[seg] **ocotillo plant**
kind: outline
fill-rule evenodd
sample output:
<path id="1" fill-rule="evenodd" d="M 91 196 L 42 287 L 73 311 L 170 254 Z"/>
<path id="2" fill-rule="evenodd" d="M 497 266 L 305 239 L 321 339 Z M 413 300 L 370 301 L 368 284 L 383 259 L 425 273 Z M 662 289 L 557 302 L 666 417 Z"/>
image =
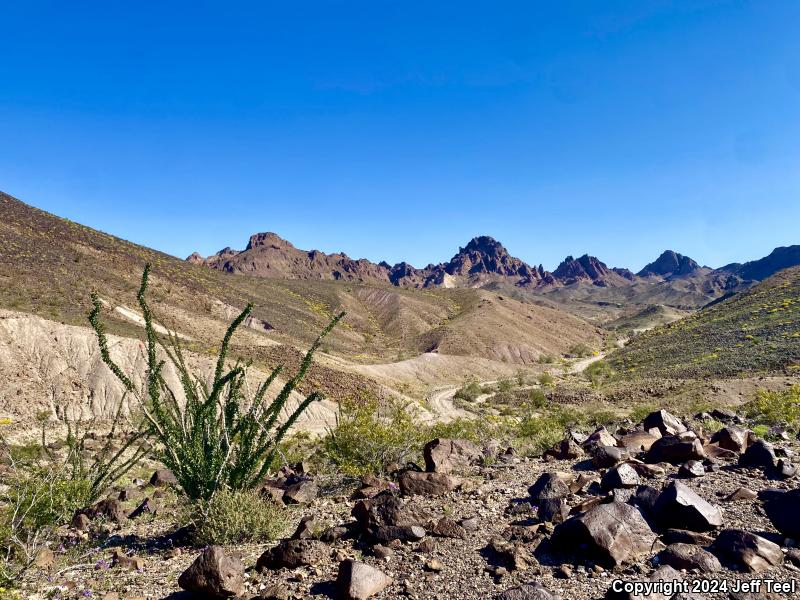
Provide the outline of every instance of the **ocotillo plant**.
<path id="1" fill-rule="evenodd" d="M 147 364 L 142 391 L 110 356 L 107 339 L 100 317 L 102 304 L 97 294 L 92 294 L 93 309 L 88 318 L 97 335 L 102 359 L 127 390 L 138 398 L 144 418 L 143 422 L 161 461 L 172 471 L 185 494 L 192 500 L 209 500 L 221 486 L 236 490 L 254 488 L 269 471 L 275 459 L 278 445 L 297 419 L 321 394 L 316 391 L 305 397 L 291 414 L 280 422 L 280 416 L 291 393 L 303 379 L 322 340 L 344 316 L 343 312 L 334 317 L 308 350 L 297 373 L 287 380 L 278 394 L 270 401 L 267 396 L 268 389 L 282 371 L 282 366 L 276 367 L 250 398 L 247 394 L 245 382 L 249 364 L 237 360 L 230 369 L 226 364 L 230 341 L 235 331 L 251 313 L 253 307 L 250 303 L 228 327 L 218 353 L 213 379 L 209 382 L 187 366 L 178 336 L 169 331 L 165 343 L 157 336 L 151 310 L 145 298 L 150 271 L 147 264 L 142 276 L 138 299 L 145 325 Z M 163 374 L 165 361 L 158 358 L 159 346 L 176 370 L 182 391 L 179 395 L 166 381 Z"/>

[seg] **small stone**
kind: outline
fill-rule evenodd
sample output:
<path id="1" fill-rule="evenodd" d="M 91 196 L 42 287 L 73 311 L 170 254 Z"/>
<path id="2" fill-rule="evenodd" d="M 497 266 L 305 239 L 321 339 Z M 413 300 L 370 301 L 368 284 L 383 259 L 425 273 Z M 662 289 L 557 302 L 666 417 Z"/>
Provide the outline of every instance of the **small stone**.
<path id="1" fill-rule="evenodd" d="M 365 600 L 382 591 L 392 583 L 393 579 L 381 571 L 367 564 L 350 559 L 340 562 L 337 579 L 337 587 L 341 596 L 347 600 Z"/>
<path id="2" fill-rule="evenodd" d="M 424 565 L 425 570 L 433 572 L 440 572 L 444 569 L 444 565 L 437 559 L 433 558 L 426 561 Z"/>
<path id="3" fill-rule="evenodd" d="M 696 460 L 689 460 L 680 467 L 678 474 L 680 477 L 689 478 L 695 478 L 705 476 L 705 469 L 702 463 Z"/>
<path id="4" fill-rule="evenodd" d="M 317 498 L 319 492 L 318 487 L 313 480 L 302 480 L 287 487 L 284 492 L 282 498 L 284 503 L 288 505 L 295 504 L 309 504 Z"/>
<path id="5" fill-rule="evenodd" d="M 726 501 L 752 501 L 757 499 L 758 495 L 753 491 L 744 487 L 740 487 L 725 498 Z"/>
<path id="6" fill-rule="evenodd" d="M 149 483 L 155 487 L 160 487 L 168 485 L 175 485 L 178 483 L 176 478 L 172 471 L 168 469 L 157 469 L 150 478 Z"/>
<path id="7" fill-rule="evenodd" d="M 378 558 L 382 559 L 386 559 L 394 555 L 394 550 L 386 546 L 380 544 L 376 544 L 372 549 L 374 555 Z"/>
<path id="8" fill-rule="evenodd" d="M 242 563 L 237 557 L 227 555 L 220 546 L 210 546 L 182 573 L 178 580 L 179 586 L 184 590 L 211 598 L 227 598 L 241 595 L 244 590 L 244 567 Z"/>
<path id="9" fill-rule="evenodd" d="M 36 555 L 34 562 L 35 566 L 40 569 L 47 570 L 51 569 L 55 563 L 55 556 L 51 549 L 45 547 L 40 550 Z"/>

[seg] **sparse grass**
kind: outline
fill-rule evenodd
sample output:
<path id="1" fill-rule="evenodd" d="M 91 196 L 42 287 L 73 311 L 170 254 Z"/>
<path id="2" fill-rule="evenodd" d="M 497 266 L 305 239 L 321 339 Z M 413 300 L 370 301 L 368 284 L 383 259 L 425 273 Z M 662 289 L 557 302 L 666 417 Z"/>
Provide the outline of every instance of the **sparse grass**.
<path id="1" fill-rule="evenodd" d="M 218 544 L 233 544 L 249 542 L 274 540 L 284 534 L 289 524 L 289 514 L 286 508 L 252 490 L 231 490 L 224 488 L 216 493 L 211 500 L 198 502 L 192 506 L 189 518 L 195 525 L 194 536 L 196 543 L 203 545 Z"/>

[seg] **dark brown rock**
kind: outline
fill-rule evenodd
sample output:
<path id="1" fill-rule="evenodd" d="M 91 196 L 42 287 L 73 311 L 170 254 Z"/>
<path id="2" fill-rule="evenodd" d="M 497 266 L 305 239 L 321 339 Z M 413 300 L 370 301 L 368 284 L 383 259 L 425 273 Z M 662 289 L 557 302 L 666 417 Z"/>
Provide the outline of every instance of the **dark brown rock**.
<path id="1" fill-rule="evenodd" d="M 627 463 L 623 463 L 608 470 L 603 476 L 601 482 L 602 489 L 609 490 L 619 488 L 634 488 L 640 484 L 640 479 L 638 474 L 634 467 Z"/>
<path id="2" fill-rule="evenodd" d="M 433 534 L 440 537 L 460 539 L 467 539 L 467 532 L 464 527 L 456 522 L 452 519 L 447 517 L 442 517 L 436 524 L 432 531 Z"/>
<path id="3" fill-rule="evenodd" d="M 284 491 L 282 499 L 285 504 L 309 504 L 318 497 L 319 490 L 317 484 L 312 480 L 308 479 L 304 479 L 288 486 Z"/>
<path id="4" fill-rule="evenodd" d="M 726 501 L 752 501 L 757 499 L 758 495 L 753 491 L 747 488 L 740 487 L 725 498 Z"/>
<path id="5" fill-rule="evenodd" d="M 571 493 L 568 486 L 557 474 L 548 472 L 541 475 L 533 485 L 529 489 L 529 493 L 533 502 L 538 502 L 542 500 L 562 498 L 567 496 Z"/>
<path id="6" fill-rule="evenodd" d="M 685 425 L 675 416 L 664 410 L 660 410 L 652 413 L 645 418 L 642 425 L 644 430 L 649 430 L 655 428 L 659 430 L 662 436 L 675 435 L 687 431 Z"/>
<path id="7" fill-rule="evenodd" d="M 172 471 L 168 469 L 157 469 L 152 475 L 149 482 L 153 487 L 160 487 L 168 485 L 177 485 L 178 481 Z"/>
<path id="8" fill-rule="evenodd" d="M 655 463 L 666 462 L 674 464 L 681 464 L 690 460 L 703 460 L 706 456 L 703 447 L 700 441 L 696 439 L 689 441 L 685 441 L 677 436 L 668 435 L 663 437 L 655 442 L 647 452 L 645 458 L 646 462 Z"/>
<path id="9" fill-rule="evenodd" d="M 783 534 L 796 540 L 800 540 L 800 489 L 795 489 L 790 491 L 771 495 L 764 504 L 764 509 L 768 517 L 777 530 Z"/>
<path id="10" fill-rule="evenodd" d="M 739 465 L 743 467 L 769 469 L 774 468 L 776 462 L 776 458 L 773 446 L 764 440 L 758 439 L 751 444 L 744 453 L 739 457 Z"/>
<path id="11" fill-rule="evenodd" d="M 244 590 L 244 566 L 238 558 L 227 555 L 220 546 L 209 546 L 179 577 L 178 584 L 182 589 L 206 598 L 229 598 L 241 595 Z"/>
<path id="12" fill-rule="evenodd" d="M 595 558 L 605 565 L 614 566 L 642 559 L 650 554 L 656 537 L 638 509 L 630 505 L 617 502 L 603 504 L 591 509 L 584 514 L 571 518 L 555 528 L 551 541 L 554 547 L 570 553 L 585 551 L 590 557 Z"/>
<path id="13" fill-rule="evenodd" d="M 728 426 L 714 433 L 711 438 L 711 443 L 715 443 L 720 447 L 738 453 L 744 452 L 748 444 L 748 432 L 744 429 L 733 426 Z"/>
<path id="14" fill-rule="evenodd" d="M 780 546 L 764 538 L 743 530 L 731 529 L 721 531 L 714 544 L 715 551 L 721 556 L 734 564 L 741 569 L 753 573 L 759 573 L 783 564 L 783 555 Z"/>
<path id="15" fill-rule="evenodd" d="M 678 481 L 674 481 L 663 490 L 659 496 L 653 509 L 653 513 L 656 520 L 662 527 L 667 527 L 697 531 L 708 531 L 722 526 L 722 512 L 718 507 L 709 503 L 694 492 L 684 484 Z"/>
<path id="16" fill-rule="evenodd" d="M 592 451 L 592 464 L 596 469 L 606 468 L 610 468 L 630 458 L 630 453 L 623 448 L 619 448 L 615 446 L 605 446 L 597 445 Z"/>
<path id="17" fill-rule="evenodd" d="M 719 571 L 723 568 L 719 561 L 714 555 L 698 546 L 691 544 L 676 543 L 670 545 L 660 553 L 659 557 L 661 564 L 665 564 L 679 570 L 696 570 L 705 573 L 711 573 Z"/>
<path id="18" fill-rule="evenodd" d="M 706 471 L 701 461 L 691 460 L 681 465 L 678 474 L 680 477 L 687 478 L 695 478 L 704 476 Z"/>
<path id="19" fill-rule="evenodd" d="M 427 443 L 424 447 L 423 452 L 427 472 L 450 473 L 456 471 L 461 471 L 479 463 L 482 459 L 482 451 L 478 446 L 468 440 L 437 438 Z"/>
<path id="20" fill-rule="evenodd" d="M 455 489 L 456 485 L 456 481 L 449 475 L 444 473 L 406 471 L 400 476 L 398 481 L 402 494 L 406 496 L 418 495 L 431 496 L 437 496 L 446 494 Z"/>
<path id="21" fill-rule="evenodd" d="M 282 541 L 276 546 L 265 551 L 258 559 L 256 565 L 257 570 L 286 568 L 292 569 L 302 566 L 312 566 L 329 557 L 328 547 L 320 541 L 308 539 L 291 539 Z"/>

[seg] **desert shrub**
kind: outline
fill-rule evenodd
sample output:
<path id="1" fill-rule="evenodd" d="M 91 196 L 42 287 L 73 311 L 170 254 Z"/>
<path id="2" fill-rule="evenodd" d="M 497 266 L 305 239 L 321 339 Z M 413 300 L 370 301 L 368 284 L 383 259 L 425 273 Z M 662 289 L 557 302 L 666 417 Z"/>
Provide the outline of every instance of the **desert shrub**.
<path id="1" fill-rule="evenodd" d="M 773 426 L 784 426 L 795 429 L 800 428 L 800 385 L 794 385 L 790 389 L 781 391 L 773 391 L 759 390 L 754 399 L 743 406 L 746 416 L 758 425 Z"/>
<path id="2" fill-rule="evenodd" d="M 548 400 L 546 395 L 543 390 L 537 388 L 530 390 L 528 396 L 529 400 L 529 404 L 531 408 L 539 409 L 544 408 L 547 404 Z"/>
<path id="3" fill-rule="evenodd" d="M 609 363 L 603 360 L 598 360 L 589 365 L 585 370 L 584 373 L 594 387 L 599 387 L 613 376 L 614 372 Z"/>
<path id="4" fill-rule="evenodd" d="M 538 375 L 538 380 L 539 384 L 543 386 L 549 386 L 553 384 L 555 380 L 552 374 L 548 372 L 544 372 Z"/>
<path id="5" fill-rule="evenodd" d="M 497 384 L 497 392 L 503 393 L 511 391 L 514 387 L 514 381 L 511 379 L 501 379 Z"/>
<path id="6" fill-rule="evenodd" d="M 458 418 L 446 423 L 436 423 L 429 426 L 420 428 L 420 449 L 427 442 L 436 438 L 465 439 L 478 444 L 482 444 L 494 438 L 506 439 L 513 431 L 507 420 L 492 417 L 476 418 L 477 419 Z"/>
<path id="7" fill-rule="evenodd" d="M 91 482 L 84 479 L 73 479 L 68 472 L 52 466 L 12 463 L 10 476 L 5 479 L 6 486 L 0 496 L 0 586 L 10 586 L 31 565 L 39 550 L 53 538 L 56 528 L 69 520 L 75 510 L 86 505 L 91 493 Z"/>
<path id="8" fill-rule="evenodd" d="M 517 386 L 521 387 L 527 384 L 527 377 L 525 372 L 521 369 L 518 369 L 515 375 L 515 379 Z"/>
<path id="9" fill-rule="evenodd" d="M 587 344 L 583 343 L 579 343 L 570 347 L 569 354 L 573 356 L 583 358 L 588 357 L 593 355 L 593 350 Z"/>
<path id="10" fill-rule="evenodd" d="M 533 454 L 540 454 L 564 438 L 565 428 L 574 420 L 569 411 L 559 409 L 554 411 L 541 414 L 531 413 L 521 419 L 517 428 L 517 435 Z"/>
<path id="11" fill-rule="evenodd" d="M 551 364 L 555 362 L 555 358 L 553 356 L 549 355 L 541 355 L 537 361 L 541 364 Z"/>
<path id="12" fill-rule="evenodd" d="M 233 544 L 249 542 L 273 540 L 283 535 L 289 524 L 288 510 L 271 499 L 264 497 L 254 490 L 231 490 L 227 488 L 220 488 L 209 501 L 201 500 L 192 505 L 192 513 L 188 516 L 195 525 L 194 538 L 198 544 Z"/>
<path id="13" fill-rule="evenodd" d="M 369 473 L 382 474 L 390 463 L 402 464 L 409 460 L 416 459 L 420 446 L 420 428 L 402 404 L 398 402 L 379 403 L 377 399 L 372 398 L 364 402 L 346 401 L 341 404 L 337 425 L 324 440 L 322 446 L 322 456 L 333 463 L 346 475 L 359 476 Z"/>
<path id="14" fill-rule="evenodd" d="M 250 314 L 253 308 L 250 303 L 227 329 L 218 352 L 215 370 L 210 383 L 187 367 L 178 336 L 169 332 L 166 345 L 156 334 L 151 310 L 145 298 L 150 270 L 148 264 L 144 269 L 138 296 L 146 331 L 147 368 L 143 378 L 146 383 L 141 391 L 111 358 L 103 325 L 100 321 L 102 304 L 97 293 L 92 294 L 93 309 L 88 318 L 97 335 L 102 359 L 128 391 L 137 398 L 143 415 L 141 431 L 156 442 L 154 450 L 161 462 L 174 473 L 180 487 L 190 500 L 209 499 L 221 488 L 240 490 L 254 488 L 270 470 L 277 453 L 278 446 L 296 420 L 321 394 L 315 391 L 308 395 L 287 419 L 279 423 L 282 411 L 291 394 L 303 379 L 322 340 L 345 314 L 341 313 L 330 321 L 306 354 L 297 373 L 288 380 L 274 399 L 268 402 L 267 389 L 282 371 L 282 366 L 276 367 L 251 395 L 246 380 L 248 365 L 237 360 L 232 368 L 226 367 L 229 344 L 234 333 Z M 173 391 L 163 376 L 165 361 L 158 358 L 157 351 L 160 347 L 178 374 L 182 389 Z"/>
<path id="15" fill-rule="evenodd" d="M 357 403 L 349 400 L 341 405 L 337 426 L 331 430 L 323 441 L 317 458 L 333 464 L 342 473 L 352 476 L 360 476 L 368 473 L 382 475 L 390 463 L 403 464 L 410 461 L 421 462 L 423 445 L 434 438 L 466 439 L 481 444 L 493 438 L 508 438 L 515 432 L 505 419 L 498 418 L 470 419 L 456 419 L 446 423 L 424 424 L 418 423 L 401 402 L 388 402 L 380 403 L 375 398 Z"/>
<path id="16" fill-rule="evenodd" d="M 473 402 L 484 393 L 484 389 L 478 381 L 473 380 L 466 383 L 460 388 L 456 392 L 454 396 L 455 399 L 462 400 L 468 402 Z"/>

